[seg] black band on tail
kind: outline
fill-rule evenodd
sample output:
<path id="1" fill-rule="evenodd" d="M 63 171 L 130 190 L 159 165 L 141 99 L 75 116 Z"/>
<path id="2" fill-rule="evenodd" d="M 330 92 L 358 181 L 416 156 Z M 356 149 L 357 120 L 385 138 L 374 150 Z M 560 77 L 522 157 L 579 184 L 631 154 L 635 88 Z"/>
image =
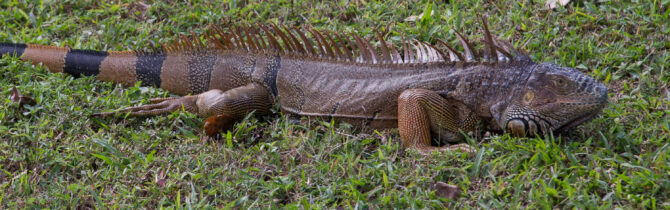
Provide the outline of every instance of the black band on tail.
<path id="1" fill-rule="evenodd" d="M 4 43 L 0 43 L 0 57 L 4 56 L 6 54 L 17 56 L 22 56 L 27 46 L 26 44 L 20 44 Z"/>
<path id="2" fill-rule="evenodd" d="M 109 54 L 105 51 L 83 50 L 72 49 L 68 52 L 65 58 L 65 65 L 64 72 L 72 75 L 78 78 L 80 75 L 89 76 L 94 76 L 100 73 L 100 64 Z"/>
<path id="3" fill-rule="evenodd" d="M 160 78 L 162 66 L 165 59 L 165 54 L 162 53 L 156 54 L 137 53 L 137 57 L 138 55 L 137 61 L 135 67 L 138 80 L 142 81 L 142 85 L 160 87 L 161 85 L 161 78 Z"/>

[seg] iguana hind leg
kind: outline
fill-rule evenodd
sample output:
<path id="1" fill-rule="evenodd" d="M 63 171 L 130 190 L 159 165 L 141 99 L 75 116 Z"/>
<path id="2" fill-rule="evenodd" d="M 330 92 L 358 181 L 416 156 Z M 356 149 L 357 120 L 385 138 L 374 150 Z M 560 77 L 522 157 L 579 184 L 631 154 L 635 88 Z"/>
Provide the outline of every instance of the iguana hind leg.
<path id="1" fill-rule="evenodd" d="M 398 122 L 399 132 L 404 146 L 416 148 L 420 152 L 425 154 L 437 150 L 441 151 L 446 150 L 459 150 L 469 152 L 474 152 L 473 148 L 466 144 L 460 144 L 437 147 L 431 145 L 431 134 L 448 142 L 457 142 L 463 139 L 461 132 L 468 132 L 474 130 L 478 120 L 472 111 L 460 102 L 446 99 L 435 92 L 423 89 L 411 89 L 405 91 L 399 96 L 398 105 Z"/>
<path id="2" fill-rule="evenodd" d="M 257 115 L 263 115 L 268 113 L 273 104 L 272 96 L 268 90 L 260 84 L 253 83 L 248 85 L 239 87 L 226 91 L 215 89 L 197 95 L 171 98 L 157 98 L 149 100 L 154 104 L 126 108 L 117 111 L 92 114 L 92 116 L 110 116 L 119 113 L 128 113 L 129 116 L 152 116 L 170 113 L 176 111 L 183 110 L 197 114 L 202 117 L 207 117 L 204 124 L 205 132 L 210 136 L 214 135 L 222 128 L 230 127 L 234 122 L 243 118 L 248 114 L 252 112 Z"/>
<path id="3" fill-rule="evenodd" d="M 272 95 L 266 87 L 255 83 L 237 88 L 222 92 L 222 94 L 204 98 L 197 103 L 200 110 L 199 115 L 208 118 L 203 122 L 203 127 L 207 136 L 214 136 L 223 129 L 230 129 L 234 123 L 242 119 L 252 112 L 256 115 L 264 115 L 269 114 L 273 103 Z"/>

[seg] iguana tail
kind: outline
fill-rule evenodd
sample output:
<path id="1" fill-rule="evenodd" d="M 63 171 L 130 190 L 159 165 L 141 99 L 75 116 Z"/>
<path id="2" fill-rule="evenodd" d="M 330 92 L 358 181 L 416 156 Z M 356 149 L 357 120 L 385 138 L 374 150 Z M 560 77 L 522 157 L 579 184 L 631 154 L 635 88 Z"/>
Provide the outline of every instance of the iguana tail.
<path id="1" fill-rule="evenodd" d="M 23 60 L 36 64 L 41 63 L 54 73 L 62 72 L 77 77 L 82 75 L 87 76 L 95 76 L 98 80 L 109 81 L 126 85 L 133 85 L 138 81 L 142 81 L 143 85 L 160 86 L 161 81 L 161 69 L 166 56 L 162 53 L 146 53 L 131 51 L 102 51 L 71 49 L 66 47 L 61 47 L 27 44 L 22 44 L 0 43 L 0 57 L 6 54 L 19 57 Z"/>

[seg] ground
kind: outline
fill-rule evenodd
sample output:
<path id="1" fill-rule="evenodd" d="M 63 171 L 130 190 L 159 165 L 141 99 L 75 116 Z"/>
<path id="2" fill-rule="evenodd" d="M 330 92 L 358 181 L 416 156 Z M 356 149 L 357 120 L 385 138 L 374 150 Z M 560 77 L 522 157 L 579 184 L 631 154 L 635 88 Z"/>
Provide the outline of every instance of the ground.
<path id="1" fill-rule="evenodd" d="M 377 29 L 396 45 L 402 36 L 432 42 L 438 37 L 456 45 L 454 30 L 475 38 L 482 36 L 476 14 L 487 16 L 493 33 L 528 51 L 533 60 L 577 68 L 605 84 L 608 88 L 611 103 L 600 116 L 560 137 L 514 138 L 504 134 L 467 141 L 478 150 L 475 154 L 440 153 L 424 156 L 402 147 L 396 129 L 362 133 L 346 124 L 321 121 L 293 124 L 277 111 L 270 117 L 244 120 L 218 141 L 206 140 L 200 127 L 202 119 L 192 114 L 178 113 L 160 117 L 115 119 L 87 117 L 94 112 L 147 103 L 149 98 L 170 95 L 161 89 L 136 86 L 127 88 L 91 78 L 78 79 L 62 74 L 51 74 L 43 67 L 22 62 L 16 58 L 5 57 L 0 60 L 0 189 L 0 208 L 84 207 L 153 207 L 198 208 L 209 207 L 258 208 L 265 207 L 330 208 L 340 207 L 401 208 L 583 208 L 587 209 L 670 208 L 670 110 L 670 50 L 670 0 L 654 0 L 631 3 L 624 1 L 572 2 L 564 7 L 548 9 L 542 1 L 468 1 L 458 4 L 453 1 L 367 1 L 317 2 L 301 0 L 287 1 L 158 1 L 154 2 L 118 1 L 27 1 L 9 0 L 0 2 L 0 42 L 17 42 L 99 50 L 147 49 L 175 40 L 179 35 L 200 34 L 211 25 L 226 27 L 235 24 L 278 23 L 358 34 L 371 39 Z M 434 185 L 438 181 L 458 186 L 464 192 L 454 200 L 436 196 Z M 10 90 L 14 87 L 37 100 L 36 106 L 20 106 L 10 100 Z"/>

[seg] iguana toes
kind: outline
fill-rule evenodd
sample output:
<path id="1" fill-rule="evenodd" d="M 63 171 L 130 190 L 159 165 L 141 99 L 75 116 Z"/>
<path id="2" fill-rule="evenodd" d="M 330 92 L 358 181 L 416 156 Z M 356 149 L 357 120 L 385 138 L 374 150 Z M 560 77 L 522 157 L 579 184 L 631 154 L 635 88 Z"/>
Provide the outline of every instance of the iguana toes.
<path id="1" fill-rule="evenodd" d="M 361 127 L 377 129 L 398 127 L 404 146 L 426 151 L 463 148 L 463 144 L 438 147 L 431 145 L 432 141 L 457 142 L 462 140 L 462 134 L 481 128 L 496 132 L 506 131 L 518 136 L 564 131 L 592 118 L 607 104 L 607 90 L 602 84 L 572 68 L 562 67 L 549 63 L 535 63 L 508 43 L 492 37 L 484 21 L 483 50 L 476 50 L 468 40 L 456 32 L 465 53 L 458 52 L 441 40 L 437 40 L 439 47 L 420 41 L 403 42 L 400 52 L 383 40 L 378 32 L 379 47 L 356 35 L 350 35 L 353 39 L 344 39 L 337 33 L 308 30 L 309 33 L 274 25 L 252 27 L 234 27 L 224 32 L 218 28 L 204 35 L 205 42 L 198 37 L 181 39 L 157 52 L 138 52 L 134 51 L 110 52 L 73 49 L 58 47 L 18 44 L 0 44 L 0 54 L 14 54 L 24 60 L 45 65 L 51 72 L 62 72 L 77 76 L 94 76 L 98 79 L 131 85 L 137 82 L 162 88 L 183 97 L 152 100 L 153 104 L 128 108 L 113 112 L 100 113 L 95 116 L 105 116 L 120 112 L 127 113 L 131 116 L 153 116 L 183 109 L 207 118 L 204 124 L 207 135 L 215 134 L 251 112 L 260 115 L 266 114 L 273 104 L 278 102 L 283 112 L 307 117 L 332 118 Z"/>

